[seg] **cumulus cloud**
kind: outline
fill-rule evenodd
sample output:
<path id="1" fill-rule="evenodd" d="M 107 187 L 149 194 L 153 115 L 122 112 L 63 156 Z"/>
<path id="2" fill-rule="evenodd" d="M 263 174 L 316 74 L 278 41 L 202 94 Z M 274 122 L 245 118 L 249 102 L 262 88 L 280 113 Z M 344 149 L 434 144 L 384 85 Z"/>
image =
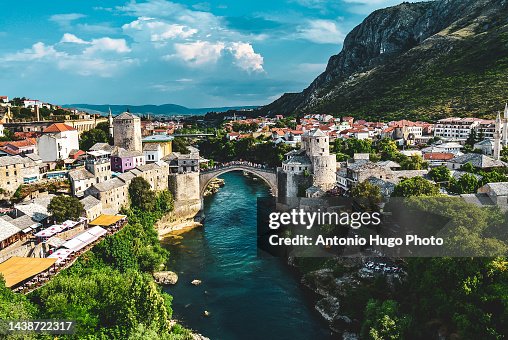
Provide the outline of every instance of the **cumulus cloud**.
<path id="1" fill-rule="evenodd" d="M 90 42 L 90 47 L 85 49 L 84 53 L 91 54 L 100 51 L 109 51 L 119 53 L 126 53 L 132 50 L 129 48 L 125 39 L 115 39 L 107 37 L 97 39 L 92 39 Z"/>
<path id="2" fill-rule="evenodd" d="M 334 21 L 321 19 L 307 21 L 306 25 L 298 28 L 299 33 L 299 37 L 308 40 L 312 42 L 323 44 L 341 44 L 345 38 L 345 34 L 340 30 L 338 26 Z"/>
<path id="3" fill-rule="evenodd" d="M 4 63 L 15 64 L 28 61 L 42 63 L 55 66 L 58 69 L 84 76 L 88 76 L 111 77 L 126 66 L 133 65 L 138 61 L 134 58 L 123 58 L 119 59 L 111 58 L 106 58 L 94 53 L 100 51 L 112 51 L 122 53 L 129 51 L 124 39 L 115 39 L 107 38 L 94 39 L 88 42 L 72 34 L 68 33 L 63 35 L 59 43 L 72 43 L 80 45 L 87 45 L 87 47 L 79 53 L 75 54 L 57 50 L 54 45 L 47 45 L 42 42 L 34 43 L 31 48 L 3 56 L 0 61 Z"/>
<path id="4" fill-rule="evenodd" d="M 122 26 L 123 31 L 138 41 L 149 40 L 152 42 L 162 42 L 168 40 L 180 38 L 183 39 L 189 38 L 198 32 L 198 30 L 184 25 L 167 23 L 153 18 L 145 17 L 139 17 L 138 19 Z"/>
<path id="5" fill-rule="evenodd" d="M 218 42 L 214 43 L 206 41 L 197 41 L 190 43 L 178 43 L 174 45 L 176 51 L 176 55 L 169 55 L 163 58 L 166 60 L 170 60 L 175 58 L 175 57 L 179 58 L 192 65 L 198 66 L 210 63 L 214 63 L 218 61 L 226 45 L 222 42 Z"/>
<path id="6" fill-rule="evenodd" d="M 39 60 L 49 58 L 55 58 L 63 55 L 63 52 L 57 52 L 53 46 L 48 46 L 41 42 L 36 42 L 38 43 L 33 44 L 31 48 L 27 49 L 14 53 L 5 55 L 1 60 L 5 62 L 11 62 L 28 61 Z"/>
<path id="7" fill-rule="evenodd" d="M 62 38 L 61 37 L 60 43 L 67 43 L 84 44 L 88 44 L 90 43 L 76 36 L 76 35 L 69 33 L 65 33 Z"/>
<path id="8" fill-rule="evenodd" d="M 231 51 L 236 61 L 236 65 L 242 69 L 250 72 L 254 71 L 256 72 L 260 72 L 264 71 L 263 66 L 263 57 L 259 54 L 254 52 L 253 46 L 247 43 L 235 42 L 228 48 Z"/>

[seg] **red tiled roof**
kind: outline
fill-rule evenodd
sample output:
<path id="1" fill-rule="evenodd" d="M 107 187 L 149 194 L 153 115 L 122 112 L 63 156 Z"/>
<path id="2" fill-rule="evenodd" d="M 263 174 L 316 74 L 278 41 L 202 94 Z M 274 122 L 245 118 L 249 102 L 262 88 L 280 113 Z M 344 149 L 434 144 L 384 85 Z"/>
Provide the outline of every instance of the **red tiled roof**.
<path id="1" fill-rule="evenodd" d="M 428 153 L 424 155 L 424 159 L 427 160 L 442 160 L 444 161 L 449 160 L 454 158 L 454 154 L 450 153 Z"/>
<path id="2" fill-rule="evenodd" d="M 55 123 L 43 130 L 43 133 L 45 133 L 62 132 L 67 131 L 74 131 L 76 130 L 72 127 L 63 123 Z"/>

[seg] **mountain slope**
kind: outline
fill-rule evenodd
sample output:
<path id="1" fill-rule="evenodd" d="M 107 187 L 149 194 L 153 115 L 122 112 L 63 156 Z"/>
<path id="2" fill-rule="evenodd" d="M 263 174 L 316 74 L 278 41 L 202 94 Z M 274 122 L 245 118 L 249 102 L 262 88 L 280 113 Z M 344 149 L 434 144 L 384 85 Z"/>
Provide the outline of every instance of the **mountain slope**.
<path id="1" fill-rule="evenodd" d="M 435 119 L 451 115 L 466 116 L 492 117 L 508 98 L 508 0 L 439 0 L 430 2 L 403 4 L 374 12 L 346 36 L 343 49 L 339 54 L 331 57 L 325 71 L 303 92 L 295 94 L 286 94 L 274 102 L 259 109 L 264 113 L 327 113 L 379 119 L 408 118 L 421 119 Z"/>

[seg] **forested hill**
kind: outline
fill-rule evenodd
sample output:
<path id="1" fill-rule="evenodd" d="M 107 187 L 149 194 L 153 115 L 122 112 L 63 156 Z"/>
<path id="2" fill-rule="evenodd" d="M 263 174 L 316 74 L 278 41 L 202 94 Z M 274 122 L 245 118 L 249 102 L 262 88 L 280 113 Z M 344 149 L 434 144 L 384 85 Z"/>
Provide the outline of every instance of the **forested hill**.
<path id="1" fill-rule="evenodd" d="M 491 117 L 504 106 L 504 102 L 508 100 L 508 0 L 438 0 L 429 2 L 406 3 L 374 12 L 348 34 L 341 52 L 331 57 L 325 71 L 313 81 L 311 85 L 301 93 L 286 94 L 274 102 L 260 109 L 260 113 L 280 114 L 309 113 L 327 113 L 375 119 L 409 118 L 416 119 L 436 119 L 448 116 L 464 116 Z"/>

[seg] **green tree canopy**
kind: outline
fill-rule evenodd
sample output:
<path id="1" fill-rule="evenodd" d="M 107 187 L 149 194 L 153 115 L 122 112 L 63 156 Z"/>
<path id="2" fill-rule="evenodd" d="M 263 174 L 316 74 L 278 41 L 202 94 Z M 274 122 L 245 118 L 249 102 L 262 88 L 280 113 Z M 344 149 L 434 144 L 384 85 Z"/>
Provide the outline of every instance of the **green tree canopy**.
<path id="1" fill-rule="evenodd" d="M 435 196 L 440 194 L 439 188 L 429 181 L 422 177 L 413 177 L 415 178 L 406 179 L 402 181 L 396 186 L 392 195 L 394 197 L 401 197 L 424 196 Z"/>
<path id="2" fill-rule="evenodd" d="M 360 183 L 353 187 L 351 194 L 353 198 L 357 198 L 362 206 L 366 209 L 373 211 L 379 210 L 379 205 L 382 201 L 382 196 L 379 187 L 373 184 L 368 181 L 363 181 L 365 182 Z"/>
<path id="3" fill-rule="evenodd" d="M 450 180 L 451 174 L 450 170 L 445 166 L 439 166 L 430 170 L 429 174 L 430 178 L 436 182 L 447 182 Z"/>
<path id="4" fill-rule="evenodd" d="M 88 131 L 83 132 L 80 137 L 80 149 L 86 151 L 88 151 L 94 144 L 99 143 L 109 143 L 109 138 L 108 133 L 107 133 L 100 129 L 95 128 Z"/>
<path id="5" fill-rule="evenodd" d="M 128 189 L 132 207 L 147 211 L 153 210 L 156 204 L 156 198 L 155 194 L 151 189 L 150 185 L 144 178 L 140 177 L 135 177 L 131 182 Z"/>
<path id="6" fill-rule="evenodd" d="M 55 196 L 50 202 L 48 206 L 48 212 L 50 212 L 54 220 L 58 223 L 64 222 L 66 220 L 76 220 L 83 215 L 84 211 L 83 205 L 78 198 L 70 196 Z"/>

